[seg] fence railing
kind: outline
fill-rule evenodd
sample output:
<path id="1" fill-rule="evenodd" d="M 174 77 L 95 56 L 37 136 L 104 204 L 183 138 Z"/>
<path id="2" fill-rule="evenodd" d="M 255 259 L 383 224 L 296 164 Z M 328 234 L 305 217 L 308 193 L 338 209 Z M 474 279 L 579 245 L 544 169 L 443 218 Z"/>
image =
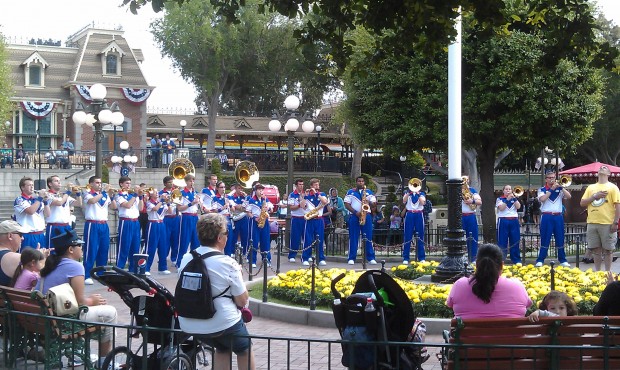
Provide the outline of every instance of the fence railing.
<path id="1" fill-rule="evenodd" d="M 288 336 L 272 336 L 260 335 L 261 327 L 250 327 L 252 345 L 251 349 L 257 369 L 306 369 L 310 370 L 344 369 L 343 360 L 353 363 L 363 357 L 370 360 L 370 365 L 363 368 L 376 370 L 388 368 L 399 369 L 407 368 L 411 361 L 425 362 L 423 368 L 447 369 L 447 362 L 442 364 L 441 359 L 447 360 L 451 353 L 459 353 L 459 366 L 451 368 L 468 368 L 468 351 L 474 352 L 499 350 L 506 354 L 508 368 L 520 362 L 518 353 L 525 348 L 521 345 L 500 344 L 468 345 L 456 343 L 446 343 L 438 339 L 424 342 L 370 341 L 366 340 L 346 341 L 337 338 L 331 339 L 309 338 L 303 337 L 306 333 L 292 333 Z M 130 360 L 132 369 L 144 370 L 164 367 L 166 363 L 173 364 L 172 368 L 183 368 L 178 363 L 187 360 L 191 361 L 190 367 L 198 370 L 216 368 L 226 365 L 230 368 L 237 368 L 235 355 L 228 360 L 228 364 L 217 363 L 210 347 L 195 341 L 179 330 L 122 324 L 113 325 L 96 323 L 91 324 L 113 329 L 112 349 L 108 357 L 117 361 L 112 368 L 124 368 Z M 64 322 L 66 326 L 84 325 L 84 322 L 15 311 L 4 308 L 0 312 L 10 327 L 3 331 L 4 343 L 17 332 L 29 337 L 26 351 L 13 347 L 5 347 L 15 352 L 4 352 L 5 362 L 11 355 L 15 362 L 7 365 L 15 369 L 40 369 L 68 367 L 68 362 L 77 360 L 73 354 L 83 350 L 84 343 L 80 342 L 54 357 L 58 359 L 58 363 L 44 363 L 43 351 L 61 351 L 41 335 L 30 334 L 15 324 L 18 316 L 25 316 L 51 329 L 51 320 Z M 599 369 L 614 369 L 620 354 L 620 347 L 616 345 L 611 333 L 608 345 L 576 346 L 538 344 L 536 353 L 540 354 L 541 361 L 558 350 L 575 353 L 573 369 L 591 368 L 588 363 L 592 358 L 579 353 L 599 351 L 605 355 L 597 360 L 603 365 Z M 90 354 L 96 359 L 100 343 L 95 335 L 90 346 Z M 484 369 L 497 369 L 497 364 L 491 361 Z M 167 339 L 171 337 L 177 339 L 171 344 Z M 29 348 L 35 348 L 34 359 Z M 386 358 L 388 351 L 390 355 L 389 362 Z M 610 328 L 617 332 L 619 328 Z M 168 343 L 163 345 L 153 343 Z"/>

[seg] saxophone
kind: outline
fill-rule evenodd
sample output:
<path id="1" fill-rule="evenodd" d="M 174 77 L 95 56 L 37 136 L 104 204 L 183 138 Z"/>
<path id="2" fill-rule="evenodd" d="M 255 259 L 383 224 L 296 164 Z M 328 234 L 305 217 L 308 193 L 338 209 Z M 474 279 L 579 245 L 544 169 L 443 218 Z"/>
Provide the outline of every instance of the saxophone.
<path id="1" fill-rule="evenodd" d="M 463 178 L 462 192 L 462 196 L 464 201 L 473 199 L 473 196 L 469 188 L 469 181 L 465 178 Z M 468 206 L 472 211 L 476 211 L 477 206 L 474 201 L 470 204 L 468 204 Z"/>
<path id="2" fill-rule="evenodd" d="M 269 215 L 267 211 L 267 204 L 266 200 L 263 200 L 263 204 L 261 208 L 261 212 L 258 219 L 257 224 L 257 225 L 259 228 L 263 228 L 265 225 L 266 221 L 269 217 Z"/>
<path id="3" fill-rule="evenodd" d="M 365 185 L 362 191 L 361 203 L 362 203 L 360 214 L 361 212 L 361 214 L 359 222 L 361 226 L 365 225 L 366 221 L 366 216 L 370 211 L 370 207 L 366 198 L 366 187 Z"/>
<path id="4" fill-rule="evenodd" d="M 308 212 L 304 214 L 304 219 L 306 220 L 310 220 L 315 218 L 318 217 L 321 204 L 318 205 L 320 206 L 315 206 L 317 207 L 313 208 Z"/>

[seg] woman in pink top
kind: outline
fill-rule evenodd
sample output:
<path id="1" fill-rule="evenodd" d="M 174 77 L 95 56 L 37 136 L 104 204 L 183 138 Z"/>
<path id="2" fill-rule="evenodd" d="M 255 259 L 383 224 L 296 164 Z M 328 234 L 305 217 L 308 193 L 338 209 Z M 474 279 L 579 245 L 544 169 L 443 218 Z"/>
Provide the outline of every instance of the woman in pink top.
<path id="1" fill-rule="evenodd" d="M 446 305 L 453 309 L 455 317 L 460 317 L 464 319 L 473 318 L 479 318 L 524 317 L 526 311 L 532 304 L 524 286 L 519 280 L 506 278 L 501 276 L 503 265 L 503 255 L 499 247 L 493 244 L 484 244 L 479 248 L 476 260 L 476 270 L 473 276 L 461 278 L 455 282 L 446 301 Z"/>

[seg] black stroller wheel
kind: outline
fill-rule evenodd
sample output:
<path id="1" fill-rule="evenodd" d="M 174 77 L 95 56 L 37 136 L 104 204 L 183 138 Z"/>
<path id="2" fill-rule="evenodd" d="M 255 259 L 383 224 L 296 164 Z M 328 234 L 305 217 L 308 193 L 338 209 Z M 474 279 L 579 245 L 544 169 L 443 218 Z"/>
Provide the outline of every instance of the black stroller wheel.
<path id="1" fill-rule="evenodd" d="M 119 370 L 140 369 L 139 365 L 134 364 L 133 354 L 127 347 L 121 346 L 113 349 L 105 358 L 101 367 L 101 370 Z"/>
<path id="2" fill-rule="evenodd" d="M 171 359 L 166 362 L 168 363 L 163 363 L 161 369 L 164 370 L 193 370 L 192 363 L 190 359 L 185 353 L 179 353 L 174 355 Z"/>

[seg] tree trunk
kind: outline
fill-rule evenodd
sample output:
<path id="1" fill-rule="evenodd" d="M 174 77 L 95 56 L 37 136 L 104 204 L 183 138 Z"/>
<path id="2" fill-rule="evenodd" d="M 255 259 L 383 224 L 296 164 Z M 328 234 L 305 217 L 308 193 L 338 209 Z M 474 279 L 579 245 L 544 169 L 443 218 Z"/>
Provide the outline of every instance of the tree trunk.
<path id="1" fill-rule="evenodd" d="M 361 164 L 364 151 L 364 147 L 360 145 L 355 145 L 354 148 L 353 158 L 351 172 L 351 177 L 355 179 L 356 178 L 361 175 Z"/>
<path id="2" fill-rule="evenodd" d="M 211 103 L 209 109 L 208 114 L 208 118 L 209 132 L 208 136 L 206 152 L 207 158 L 211 158 L 215 156 L 216 127 L 216 122 L 218 109 L 218 105 L 217 98 L 214 98 Z"/>
<path id="3" fill-rule="evenodd" d="M 470 186 L 476 189 L 480 189 L 479 184 L 479 174 L 477 166 L 477 151 L 474 149 L 469 149 L 465 150 L 462 150 L 462 154 L 464 174 L 470 177 L 469 178 Z"/>
<path id="4" fill-rule="evenodd" d="M 488 243 L 496 243 L 496 237 L 495 199 L 494 186 L 494 175 L 495 154 L 493 150 L 483 151 L 477 155 L 480 165 L 480 175 L 481 187 L 479 193 L 482 199 L 482 205 L 481 210 L 482 214 L 483 234 L 484 241 Z"/>

